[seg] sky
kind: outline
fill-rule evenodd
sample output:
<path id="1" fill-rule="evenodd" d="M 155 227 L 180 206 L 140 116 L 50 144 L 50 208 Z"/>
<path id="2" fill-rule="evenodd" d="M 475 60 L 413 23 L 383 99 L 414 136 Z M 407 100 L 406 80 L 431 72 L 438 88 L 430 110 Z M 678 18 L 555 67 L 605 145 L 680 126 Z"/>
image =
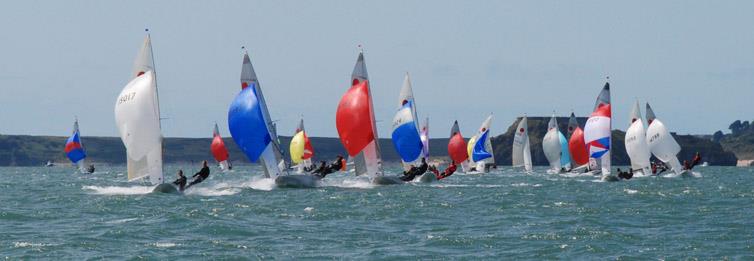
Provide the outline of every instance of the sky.
<path id="1" fill-rule="evenodd" d="M 547 116 L 552 114 L 588 116 L 608 75 L 612 86 L 613 128 L 625 130 L 633 102 L 650 102 L 657 116 L 675 133 L 710 134 L 737 119 L 753 119 L 751 102 L 754 97 L 754 15 L 754 1 L 343 1 L 8 1 L 0 11 L 3 38 L 0 42 L 0 134 L 69 135 L 75 116 L 79 119 L 83 136 L 118 136 L 113 113 L 116 98 L 129 79 L 134 59 L 149 27 L 152 36 L 163 120 L 163 134 L 167 137 L 211 137 L 214 121 L 227 137 L 227 107 L 240 90 L 241 46 L 247 46 L 273 119 L 277 121 L 279 135 L 291 135 L 303 115 L 309 136 L 336 137 L 335 112 L 339 99 L 350 86 L 350 75 L 358 54 L 358 45 L 363 45 L 372 91 L 379 136 L 388 138 L 404 74 L 410 72 L 419 116 L 430 116 L 430 137 L 446 137 L 454 120 L 459 120 L 463 134 L 470 137 L 490 112 L 494 114 L 492 132 L 503 133 L 518 115 Z"/>

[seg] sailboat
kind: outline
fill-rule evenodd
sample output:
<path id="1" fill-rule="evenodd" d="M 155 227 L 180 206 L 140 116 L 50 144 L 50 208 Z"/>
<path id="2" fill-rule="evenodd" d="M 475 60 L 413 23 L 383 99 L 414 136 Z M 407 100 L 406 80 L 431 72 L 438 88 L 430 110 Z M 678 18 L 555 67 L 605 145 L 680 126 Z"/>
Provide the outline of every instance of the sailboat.
<path id="1" fill-rule="evenodd" d="M 148 32 L 135 61 L 131 80 L 123 89 L 116 100 L 114 110 L 116 126 L 118 127 L 121 140 L 126 148 L 128 181 L 132 181 L 140 179 L 145 179 L 157 187 L 153 188 L 155 192 L 177 192 L 176 188 L 170 184 L 164 183 L 163 170 L 163 149 L 160 118 L 160 112 L 155 70 L 150 36 Z"/>
<path id="2" fill-rule="evenodd" d="M 94 171 L 85 170 L 85 159 L 87 156 L 82 143 L 79 130 L 78 120 L 76 119 L 74 123 L 72 135 L 67 139 L 64 149 L 65 152 L 70 161 L 77 166 L 79 171 L 83 173 L 89 172 L 90 173 Z"/>
<path id="3" fill-rule="evenodd" d="M 229 170 L 233 167 L 230 164 L 228 151 L 220 134 L 219 129 L 217 123 L 215 123 L 213 133 L 213 137 L 212 141 L 210 145 L 210 149 L 213 156 L 216 160 L 222 170 Z"/>
<path id="4" fill-rule="evenodd" d="M 396 177 L 388 177 L 383 175 L 381 158 L 375 121 L 370 84 L 364 59 L 363 52 L 360 52 L 353 70 L 351 77 L 351 86 L 341 98 L 336 111 L 336 126 L 341 142 L 344 146 L 352 160 L 354 165 L 356 175 L 365 175 L 371 178 L 372 182 L 376 184 L 398 184 L 403 182 Z"/>
<path id="5" fill-rule="evenodd" d="M 528 131 L 528 121 L 527 116 L 523 116 L 520 120 L 515 131 L 513 142 L 512 155 L 512 167 L 523 167 L 526 172 L 531 172 L 532 170 L 531 152 Z"/>
<path id="6" fill-rule="evenodd" d="M 392 121 L 392 132 L 391 136 L 393 144 L 401 159 L 404 170 L 408 170 L 412 166 L 417 166 L 419 160 L 422 155 L 423 145 L 420 134 L 415 102 L 408 73 L 407 73 L 404 79 L 403 86 L 399 94 L 398 109 Z"/>
<path id="7" fill-rule="evenodd" d="M 302 117 L 299 123 L 294 135 L 291 140 L 290 145 L 289 151 L 291 159 L 291 162 L 296 171 L 297 174 L 301 174 L 312 167 L 312 158 L 314 155 L 314 150 L 304 128 L 304 122 Z"/>
<path id="8" fill-rule="evenodd" d="M 568 150 L 572 160 L 572 164 L 573 168 L 570 170 L 573 172 L 579 172 L 584 170 L 588 168 L 589 164 L 589 156 L 584 139 L 584 133 L 579 124 L 573 111 L 569 119 L 568 132 Z"/>
<path id="9" fill-rule="evenodd" d="M 468 156 L 467 145 L 461 133 L 459 128 L 458 121 L 454 121 L 454 123 L 451 129 L 450 135 L 448 143 L 448 154 L 454 163 L 461 166 L 464 172 L 468 171 L 467 170 L 467 164 Z"/>
<path id="10" fill-rule="evenodd" d="M 630 159 L 631 164 L 631 168 L 633 172 L 633 177 L 647 176 L 651 175 L 650 160 L 651 155 L 647 141 L 647 136 L 641 116 L 640 111 L 639 102 L 636 101 L 630 115 L 629 127 L 626 131 L 624 140 L 626 151 Z"/>
<path id="11" fill-rule="evenodd" d="M 259 162 L 263 169 L 264 173 L 264 177 L 274 179 L 283 174 L 283 168 L 280 167 L 284 162 L 273 124 L 264 98 L 260 84 L 254 70 L 247 51 L 244 47 L 242 67 L 240 80 L 241 82 L 241 90 L 230 105 L 228 115 L 228 123 L 230 132 L 233 139 L 251 162 Z"/>
<path id="12" fill-rule="evenodd" d="M 611 163 L 610 159 L 611 141 L 611 108 L 609 83 L 606 83 L 598 97 L 593 111 L 586 123 L 584 130 L 584 137 L 588 152 L 590 157 L 590 161 L 594 161 L 599 168 L 602 174 L 603 180 L 611 180 L 616 178 L 611 175 Z"/>
<path id="13" fill-rule="evenodd" d="M 646 114 L 648 125 L 646 136 L 649 149 L 653 155 L 669 166 L 673 173 L 672 176 L 680 176 L 685 174 L 689 171 L 684 170 L 676 155 L 680 152 L 681 147 L 670 133 L 662 121 L 656 118 L 655 114 L 648 103 L 646 105 Z"/>
<path id="14" fill-rule="evenodd" d="M 550 165 L 550 169 L 548 169 L 548 173 L 552 174 L 556 174 L 560 172 L 561 168 L 561 145 L 560 141 L 559 134 L 562 135 L 558 129 L 557 120 L 553 114 L 548 123 L 548 130 L 546 134 L 543 138 L 542 143 L 544 154 Z"/>
<path id="15" fill-rule="evenodd" d="M 491 167 L 495 166 L 493 147 L 491 141 L 490 127 L 492 119 L 492 115 L 489 115 L 481 125 L 477 134 L 470 139 L 468 147 L 469 149 L 469 154 L 471 157 L 471 161 L 473 165 L 471 172 L 474 173 L 487 173 Z"/>

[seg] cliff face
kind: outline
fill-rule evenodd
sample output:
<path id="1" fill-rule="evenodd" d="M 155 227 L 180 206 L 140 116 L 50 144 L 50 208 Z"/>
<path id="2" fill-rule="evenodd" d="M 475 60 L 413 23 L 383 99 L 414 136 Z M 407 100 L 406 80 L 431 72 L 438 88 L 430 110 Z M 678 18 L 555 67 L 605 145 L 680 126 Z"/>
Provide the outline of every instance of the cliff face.
<path id="1" fill-rule="evenodd" d="M 66 137 L 46 136 L 0 135 L 0 166 L 40 166 L 49 160 L 57 162 L 67 162 L 63 150 Z M 209 151 L 210 138 L 164 138 L 164 163 L 182 162 L 194 162 L 213 159 Z M 702 153 L 703 159 L 713 165 L 736 165 L 736 156 L 731 152 L 725 151 L 720 144 L 711 140 L 688 135 L 674 135 L 683 148 L 678 159 L 690 159 L 697 150 Z M 81 137 L 90 161 L 111 164 L 124 164 L 126 155 L 120 139 L 116 137 Z M 542 149 L 541 141 L 547 130 L 548 117 L 529 117 L 528 122 L 533 161 L 534 165 L 548 165 Z M 513 134 L 520 118 L 518 119 L 502 134 L 492 138 L 497 165 L 510 165 Z M 347 155 L 338 138 L 310 137 L 315 151 L 315 160 L 332 160 L 338 155 Z M 625 132 L 615 130 L 612 134 L 613 139 L 612 160 L 614 165 L 629 165 L 623 141 Z M 447 138 L 430 140 L 430 153 L 432 157 L 447 157 Z M 384 161 L 399 161 L 390 139 L 380 139 L 379 143 Z M 754 130 L 751 136 L 721 141 L 729 147 L 735 148 L 742 143 L 741 150 L 754 147 Z M 233 162 L 249 162 L 239 149 L 231 138 L 224 138 Z M 556 119 L 562 132 L 567 129 L 568 118 L 560 117 Z M 291 137 L 280 137 L 281 147 L 287 152 Z M 434 126 L 433 131 L 442 133 L 448 131 L 451 126 Z M 586 118 L 577 118 L 583 129 Z M 464 136 L 470 137 L 472 133 L 468 132 Z M 750 150 L 754 156 L 754 149 Z"/>

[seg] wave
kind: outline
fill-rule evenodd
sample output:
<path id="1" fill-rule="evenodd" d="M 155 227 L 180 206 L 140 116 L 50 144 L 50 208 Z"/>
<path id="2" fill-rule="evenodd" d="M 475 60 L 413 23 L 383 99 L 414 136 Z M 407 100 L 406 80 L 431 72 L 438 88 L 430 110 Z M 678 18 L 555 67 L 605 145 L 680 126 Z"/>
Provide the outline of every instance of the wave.
<path id="1" fill-rule="evenodd" d="M 370 189 L 376 187 L 370 180 L 358 178 L 348 178 L 350 179 L 332 180 L 323 179 L 320 184 L 323 186 L 328 186 L 346 188 L 351 188 Z"/>
<path id="2" fill-rule="evenodd" d="M 128 187 L 108 186 L 83 186 L 82 189 L 92 191 L 96 194 L 103 195 L 141 195 L 151 193 L 153 189 L 153 186 L 132 186 Z"/>

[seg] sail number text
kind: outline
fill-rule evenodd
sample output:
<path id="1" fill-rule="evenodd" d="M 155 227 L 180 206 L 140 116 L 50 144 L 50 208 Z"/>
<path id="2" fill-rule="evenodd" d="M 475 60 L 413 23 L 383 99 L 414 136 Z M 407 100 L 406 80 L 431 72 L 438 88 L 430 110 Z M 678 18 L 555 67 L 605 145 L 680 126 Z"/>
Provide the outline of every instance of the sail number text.
<path id="1" fill-rule="evenodd" d="M 135 92 L 132 92 L 121 95 L 118 99 L 118 104 L 120 104 L 131 101 L 133 100 L 136 94 Z"/>

